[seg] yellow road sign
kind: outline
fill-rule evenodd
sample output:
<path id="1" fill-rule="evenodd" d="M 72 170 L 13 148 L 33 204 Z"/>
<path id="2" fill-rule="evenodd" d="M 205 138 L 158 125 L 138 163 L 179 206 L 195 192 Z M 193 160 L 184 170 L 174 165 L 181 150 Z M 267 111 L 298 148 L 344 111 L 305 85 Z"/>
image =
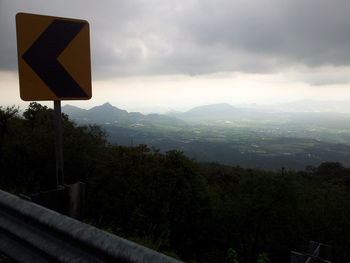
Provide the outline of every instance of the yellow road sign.
<path id="1" fill-rule="evenodd" d="M 16 18 L 18 60 L 20 91 L 21 98 L 26 101 L 49 100 L 78 100 L 91 98 L 91 69 L 90 54 L 89 25 L 87 21 L 83 20 L 39 15 L 23 13 L 17 13 Z"/>

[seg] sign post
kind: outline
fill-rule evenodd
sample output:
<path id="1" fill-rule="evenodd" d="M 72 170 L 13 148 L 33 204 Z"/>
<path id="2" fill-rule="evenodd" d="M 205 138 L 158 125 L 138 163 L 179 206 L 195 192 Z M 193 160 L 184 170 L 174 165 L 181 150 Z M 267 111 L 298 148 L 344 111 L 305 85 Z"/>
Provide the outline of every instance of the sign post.
<path id="1" fill-rule="evenodd" d="M 64 165 L 63 152 L 63 148 L 62 137 L 63 139 L 62 131 L 62 127 L 61 106 L 61 101 L 55 100 L 54 103 L 54 112 L 55 134 L 55 144 L 56 166 L 56 188 L 60 185 L 64 185 Z"/>
<path id="2" fill-rule="evenodd" d="M 20 91 L 21 98 L 26 101 L 41 101 L 50 100 L 54 101 L 55 146 L 56 158 L 56 188 L 60 185 L 64 184 L 64 164 L 63 160 L 62 131 L 61 100 L 86 100 L 91 98 L 91 69 L 90 54 L 89 25 L 87 21 L 83 20 L 22 13 L 17 13 L 16 18 L 17 44 Z"/>

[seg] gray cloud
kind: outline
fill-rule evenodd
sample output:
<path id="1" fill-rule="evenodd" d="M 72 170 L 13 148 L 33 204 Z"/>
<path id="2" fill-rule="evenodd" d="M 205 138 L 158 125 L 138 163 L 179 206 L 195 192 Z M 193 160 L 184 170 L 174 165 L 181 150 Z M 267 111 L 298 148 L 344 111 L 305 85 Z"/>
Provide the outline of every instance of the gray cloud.
<path id="1" fill-rule="evenodd" d="M 233 1 L 227 0 L 193 0 L 183 1 L 161 0 L 135 1 L 131 0 L 85 1 L 81 0 L 71 1 L 66 0 L 54 1 L 34 0 L 30 1 L 8 0 L 0 0 L 0 70 L 14 70 L 17 66 L 14 17 L 18 11 L 87 19 L 91 25 L 91 38 L 94 78 L 133 75 L 186 74 L 190 75 L 230 71 L 257 72 L 269 72 L 296 65 L 304 65 L 308 67 L 316 67 L 324 65 L 350 65 L 350 17 L 347 12 L 350 8 L 350 0 L 237 0 Z"/>
<path id="2" fill-rule="evenodd" d="M 333 1 L 323 0 L 295 0 L 291 1 L 281 0 L 263 0 L 259 1 L 205 1 L 200 11 L 186 22 L 190 27 L 190 33 L 198 43 L 206 43 L 210 45 L 219 43 L 228 48 L 238 49 L 238 51 L 248 52 L 252 55 L 263 55 L 267 58 L 273 58 L 282 63 L 301 63 L 313 66 L 326 64 L 343 65 L 348 65 L 350 61 L 350 48 L 348 44 L 350 39 L 350 18 L 347 11 L 350 7 L 350 2 L 338 0 Z"/>

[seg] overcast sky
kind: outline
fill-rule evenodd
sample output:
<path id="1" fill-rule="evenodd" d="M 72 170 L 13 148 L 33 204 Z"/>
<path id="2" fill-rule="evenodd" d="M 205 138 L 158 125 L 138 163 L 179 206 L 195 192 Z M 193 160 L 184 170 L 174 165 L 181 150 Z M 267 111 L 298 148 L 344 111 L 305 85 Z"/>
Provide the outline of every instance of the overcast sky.
<path id="1" fill-rule="evenodd" d="M 350 0 L 150 0 L 139 1 L 129 0 L 61 0 L 57 1 L 37 0 L 0 0 L 0 105 L 27 105 L 19 100 L 15 21 L 15 13 L 22 12 L 82 19 L 88 20 L 90 24 L 93 88 L 93 98 L 89 101 L 76 101 L 67 103 L 87 108 L 107 101 L 118 107 L 131 111 L 163 111 L 171 109 L 185 110 L 197 105 L 224 102 L 235 104 L 257 103 L 262 104 L 291 101 L 300 99 L 337 100 L 350 100 Z"/>

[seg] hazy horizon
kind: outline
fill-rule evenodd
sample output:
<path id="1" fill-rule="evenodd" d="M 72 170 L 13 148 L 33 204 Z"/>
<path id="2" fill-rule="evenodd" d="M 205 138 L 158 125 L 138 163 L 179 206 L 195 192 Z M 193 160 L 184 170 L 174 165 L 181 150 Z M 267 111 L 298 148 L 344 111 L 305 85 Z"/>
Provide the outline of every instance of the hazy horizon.
<path id="1" fill-rule="evenodd" d="M 121 103 L 122 104 L 113 103 L 111 100 L 101 101 L 101 103 L 91 103 L 91 100 L 86 101 L 70 100 L 65 100 L 61 101 L 61 106 L 63 107 L 67 105 L 76 107 L 87 110 L 108 103 L 117 108 L 131 112 L 139 112 L 145 114 L 149 114 L 153 113 L 164 114 L 168 113 L 172 111 L 177 112 L 185 112 L 197 107 L 221 104 L 228 104 L 234 107 L 241 108 L 255 108 L 277 110 L 283 111 L 283 106 L 289 106 L 284 110 L 287 112 L 293 111 L 294 112 L 303 112 L 314 111 L 325 112 L 346 113 L 350 113 L 350 99 L 336 100 L 325 100 L 303 99 L 298 100 L 292 100 L 283 102 L 267 103 L 259 103 L 251 102 L 243 103 L 239 102 L 235 103 L 231 103 L 226 101 L 218 101 L 210 103 L 195 104 L 184 106 L 167 107 L 165 106 L 144 106 L 140 105 L 134 106 Z M 18 100 L 17 103 L 0 103 L 0 107 L 9 107 L 13 106 L 18 107 L 22 110 L 25 110 L 32 101 L 24 101 Z M 53 101 L 35 101 L 50 108 L 53 108 Z M 324 104 L 325 106 L 324 111 L 322 108 L 320 104 Z M 294 107 L 300 107 L 300 110 Z"/>
<path id="2" fill-rule="evenodd" d="M 105 104 L 109 104 L 120 109 L 125 110 L 129 112 L 140 112 L 144 114 L 157 113 L 162 114 L 166 114 L 173 111 L 176 112 L 185 112 L 197 107 L 208 106 L 213 106 L 222 104 L 226 104 L 230 105 L 234 107 L 241 108 L 276 110 L 290 112 L 325 112 L 346 113 L 350 113 L 350 100 L 329 101 L 329 100 L 299 100 L 295 101 L 281 103 L 259 104 L 255 103 L 237 104 L 222 102 L 206 104 L 194 105 L 193 107 L 177 109 L 171 108 L 146 108 L 134 109 L 128 107 L 124 108 L 107 101 L 103 103 L 86 107 L 77 105 L 75 105 L 74 101 L 63 101 L 61 106 L 73 106 L 84 109 L 88 110 L 94 108 L 92 107 L 101 106 Z M 50 107 L 53 106 L 49 104 L 44 104 Z"/>

